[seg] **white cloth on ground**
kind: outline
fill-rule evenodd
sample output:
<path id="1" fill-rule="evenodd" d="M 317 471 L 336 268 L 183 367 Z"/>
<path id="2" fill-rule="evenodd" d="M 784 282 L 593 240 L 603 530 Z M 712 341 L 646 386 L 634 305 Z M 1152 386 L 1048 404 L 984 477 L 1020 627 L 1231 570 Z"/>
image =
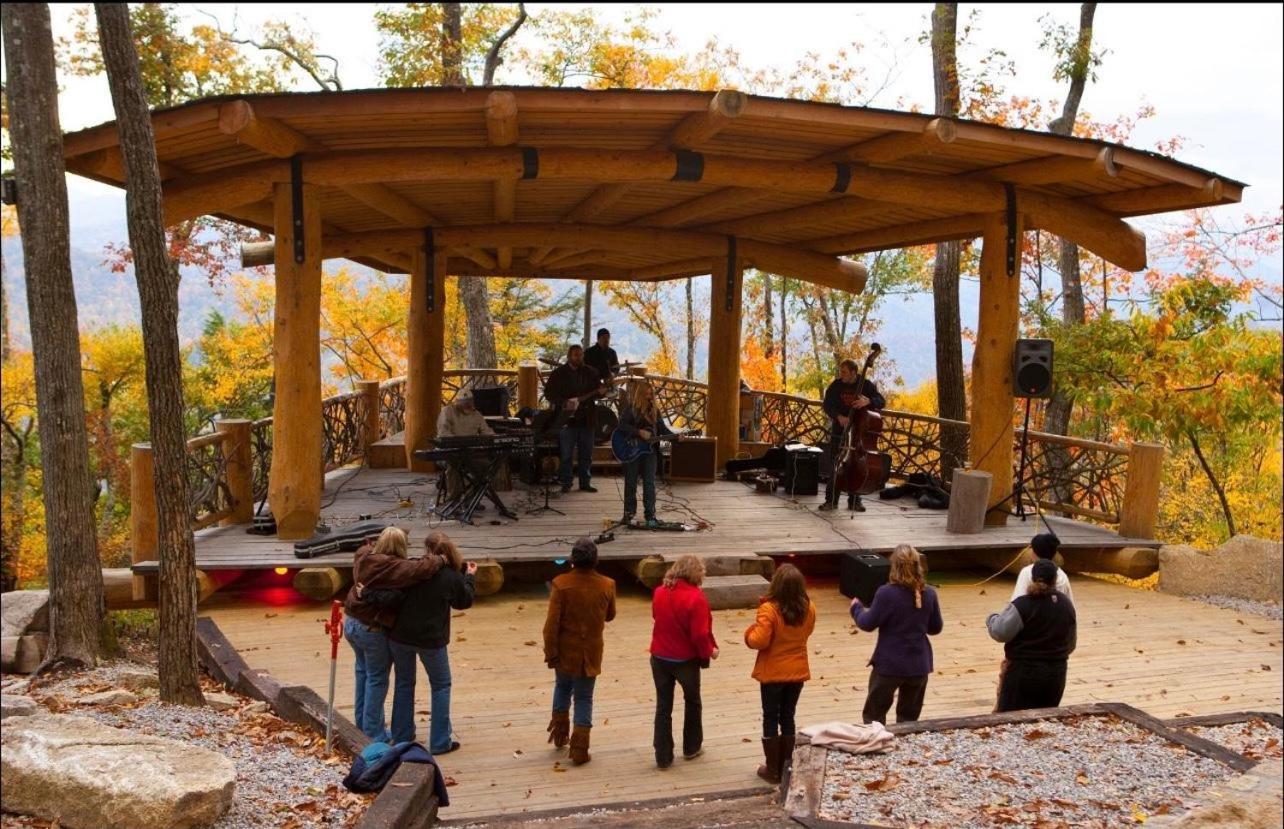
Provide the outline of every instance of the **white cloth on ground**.
<path id="1" fill-rule="evenodd" d="M 882 724 L 876 722 L 863 725 L 859 725 L 837 721 L 832 721 L 800 729 L 799 734 L 808 738 L 811 745 L 857 754 L 882 752 L 890 749 L 895 738 Z"/>

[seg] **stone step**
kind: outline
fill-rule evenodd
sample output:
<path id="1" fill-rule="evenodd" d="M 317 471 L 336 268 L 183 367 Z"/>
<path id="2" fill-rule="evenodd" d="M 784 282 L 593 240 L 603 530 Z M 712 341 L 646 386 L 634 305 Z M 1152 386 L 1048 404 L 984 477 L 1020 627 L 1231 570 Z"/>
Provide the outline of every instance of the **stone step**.
<path id="1" fill-rule="evenodd" d="M 652 555 L 638 561 L 635 566 L 634 573 L 643 585 L 650 589 L 660 584 L 669 568 L 683 555 L 690 554 L 701 558 L 706 567 L 706 584 L 709 577 L 736 576 L 758 576 L 769 578 L 774 572 L 774 562 L 770 557 L 753 554 L 717 554 L 689 551 Z"/>
<path id="2" fill-rule="evenodd" d="M 702 587 L 712 610 L 751 608 L 757 607 L 759 598 L 767 593 L 769 581 L 760 575 L 715 576 L 706 577 Z"/>

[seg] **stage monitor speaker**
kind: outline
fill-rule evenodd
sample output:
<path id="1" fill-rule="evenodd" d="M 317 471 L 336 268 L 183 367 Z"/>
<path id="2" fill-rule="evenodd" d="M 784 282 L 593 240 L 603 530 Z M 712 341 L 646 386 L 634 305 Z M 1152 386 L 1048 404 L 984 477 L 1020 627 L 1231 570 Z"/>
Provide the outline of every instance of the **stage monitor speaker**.
<path id="1" fill-rule="evenodd" d="M 502 386 L 484 387 L 473 389 L 474 404 L 478 412 L 484 416 L 493 417 L 507 417 L 509 413 L 509 393 L 507 388 Z"/>
<path id="2" fill-rule="evenodd" d="M 855 551 L 849 551 L 842 556 L 840 568 L 840 592 L 848 598 L 859 598 L 865 607 L 869 607 L 879 586 L 888 583 L 890 567 L 889 560 L 878 554 Z"/>
<path id="3" fill-rule="evenodd" d="M 813 496 L 819 494 L 820 466 L 823 453 L 820 449 L 808 448 L 792 450 L 787 453 L 782 481 L 782 487 L 785 493 L 794 496 Z"/>
<path id="4" fill-rule="evenodd" d="M 671 449 L 669 479 L 679 481 L 712 482 L 717 479 L 717 437 L 684 437 L 673 442 Z"/>
<path id="5" fill-rule="evenodd" d="M 1013 359 L 1014 396 L 1020 398 L 1047 398 L 1051 396 L 1053 383 L 1053 341 L 1048 339 L 1021 339 L 1016 342 Z"/>

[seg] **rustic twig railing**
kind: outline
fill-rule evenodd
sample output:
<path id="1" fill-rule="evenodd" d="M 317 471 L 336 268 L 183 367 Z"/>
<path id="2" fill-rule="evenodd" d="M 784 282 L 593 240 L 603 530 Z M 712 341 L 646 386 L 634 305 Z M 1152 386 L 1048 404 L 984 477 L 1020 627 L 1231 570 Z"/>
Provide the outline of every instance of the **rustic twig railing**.
<path id="1" fill-rule="evenodd" d="M 1024 480 L 1028 497 L 1043 510 L 1119 526 L 1122 535 L 1152 537 L 1164 448 L 1151 444 L 1116 444 L 1030 431 Z M 215 432 L 189 440 L 190 517 L 193 529 L 250 521 L 255 505 L 267 497 L 272 448 L 272 417 L 254 421 L 218 421 Z M 405 377 L 358 383 L 358 390 L 322 401 L 324 473 L 362 459 L 371 444 L 405 429 Z M 892 457 L 892 476 L 900 480 L 920 472 L 948 480 L 949 469 L 968 465 L 968 423 L 886 409 L 880 447 Z M 756 423 L 749 428 L 764 443 L 800 442 L 823 446 L 828 439 L 829 421 L 818 400 L 777 392 L 751 392 Z M 451 403 L 461 389 L 503 386 L 517 405 L 541 400 L 546 373 L 527 366 L 522 369 L 463 369 L 444 372 L 442 404 Z M 708 385 L 682 378 L 649 375 L 660 409 L 672 427 L 698 430 L 706 425 Z M 150 445 L 138 444 L 133 453 L 134 482 L 132 531 L 136 538 L 134 561 L 154 558 L 154 497 L 151 491 Z M 944 442 L 941 435 L 952 430 L 958 439 Z M 1020 430 L 1013 435 L 1019 447 Z"/>

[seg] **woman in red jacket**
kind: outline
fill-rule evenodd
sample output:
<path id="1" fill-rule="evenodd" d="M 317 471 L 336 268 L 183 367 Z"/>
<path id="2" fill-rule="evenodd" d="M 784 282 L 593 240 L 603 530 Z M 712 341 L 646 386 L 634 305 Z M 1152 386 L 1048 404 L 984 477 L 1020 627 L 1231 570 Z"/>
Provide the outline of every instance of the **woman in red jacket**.
<path id="1" fill-rule="evenodd" d="M 705 574 L 704 564 L 694 555 L 683 555 L 667 572 L 663 583 L 654 590 L 652 611 L 654 623 L 650 663 L 657 694 L 653 744 L 657 766 L 662 769 L 670 768 L 673 760 L 672 714 L 675 683 L 682 687 L 684 699 L 683 756 L 687 761 L 702 755 L 702 706 L 700 694 L 700 669 L 718 656 L 719 650 L 712 632 L 712 617 L 708 601 L 700 588 Z"/>

